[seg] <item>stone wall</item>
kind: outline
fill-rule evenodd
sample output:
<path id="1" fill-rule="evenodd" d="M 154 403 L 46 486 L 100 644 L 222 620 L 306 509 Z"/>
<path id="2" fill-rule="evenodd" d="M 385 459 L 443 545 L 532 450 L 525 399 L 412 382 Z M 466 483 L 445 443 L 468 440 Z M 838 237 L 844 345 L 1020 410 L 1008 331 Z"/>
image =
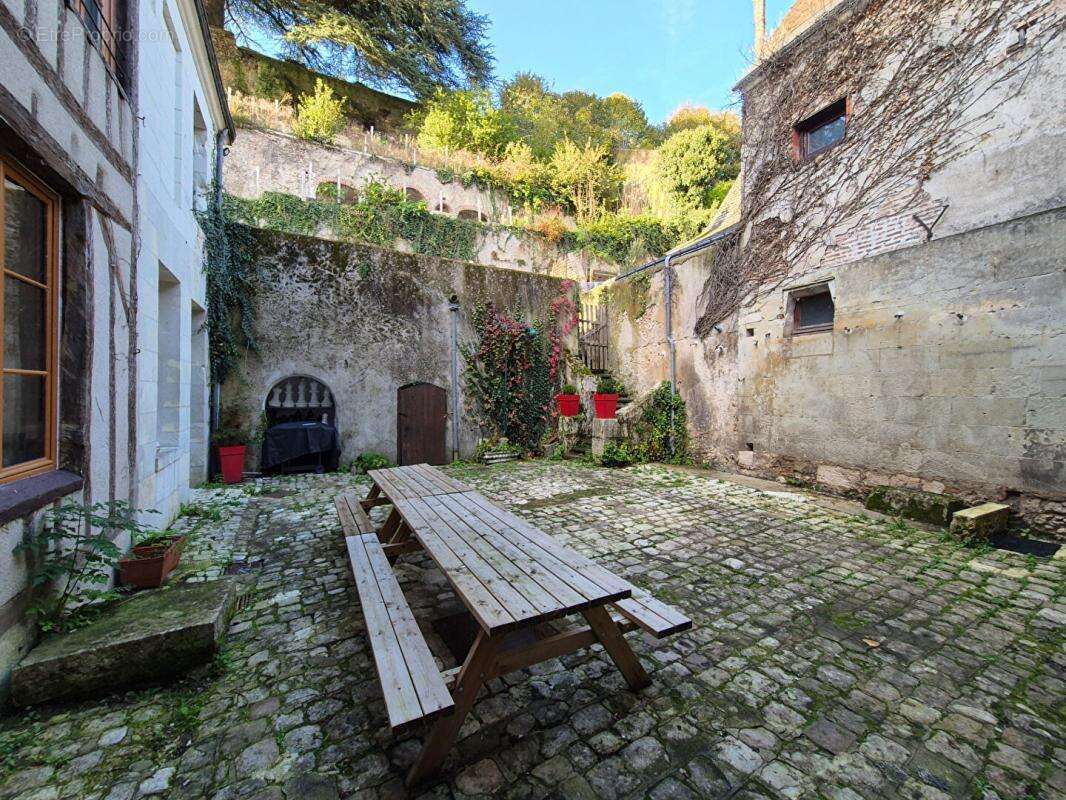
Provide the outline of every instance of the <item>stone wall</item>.
<path id="1" fill-rule="evenodd" d="M 254 327 L 260 352 L 248 354 L 235 377 L 222 388 L 223 413 L 236 409 L 250 430 L 265 407 L 268 392 L 279 381 L 294 374 L 318 379 L 330 389 L 336 401 L 336 420 L 343 444 L 342 464 L 365 452 L 377 452 L 396 459 L 396 395 L 398 387 L 421 380 L 447 389 L 451 416 L 451 366 L 452 362 L 450 297 L 457 298 L 460 309 L 460 343 L 471 340 L 470 314 L 477 303 L 490 301 L 502 307 L 517 308 L 525 319 L 548 318 L 550 302 L 568 289 L 562 279 L 404 253 L 365 245 L 337 242 L 254 229 L 256 259 L 261 268 L 255 299 L 257 317 Z M 471 456 L 481 432 L 463 407 L 460 427 L 461 455 Z M 448 453 L 453 448 L 450 418 L 446 435 Z"/>
<path id="2" fill-rule="evenodd" d="M 851 263 L 832 274 L 836 307 L 833 331 L 787 336 L 784 315 L 788 284 L 770 293 L 764 302 L 724 321 L 703 340 L 694 334 L 711 256 L 697 257 L 676 267 L 673 306 L 679 388 L 688 405 L 694 452 L 703 462 L 767 476 L 785 476 L 843 493 L 866 492 L 872 485 L 891 484 L 959 493 L 967 499 L 1010 501 L 1032 525 L 1066 539 L 1066 268 L 1066 210 L 1056 209 Z M 659 272 L 646 281 L 624 281 L 609 289 L 612 369 L 635 394 L 669 377 L 664 330 L 663 275 Z"/>
<path id="3" fill-rule="evenodd" d="M 283 132 L 243 128 L 225 161 L 224 185 L 227 192 L 240 197 L 255 198 L 265 191 L 276 191 L 303 197 L 314 197 L 319 184 L 340 182 L 343 186 L 360 187 L 372 179 L 406 190 L 414 199 L 424 200 L 432 211 L 443 202 L 444 212 L 450 216 L 464 215 L 490 223 L 484 226 L 478 242 L 477 262 L 484 265 L 535 272 L 582 281 L 617 274 L 617 266 L 583 253 L 569 252 L 538 235 L 521 233 L 504 226 L 511 220 L 507 198 L 499 194 L 459 183 L 442 181 L 435 170 L 359 151 L 300 140 Z"/>

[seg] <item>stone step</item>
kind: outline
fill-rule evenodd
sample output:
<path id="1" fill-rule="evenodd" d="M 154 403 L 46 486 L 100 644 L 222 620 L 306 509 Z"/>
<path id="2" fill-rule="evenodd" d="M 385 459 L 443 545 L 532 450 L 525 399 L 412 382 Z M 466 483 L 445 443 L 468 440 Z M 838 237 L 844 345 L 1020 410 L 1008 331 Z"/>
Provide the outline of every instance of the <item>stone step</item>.
<path id="1" fill-rule="evenodd" d="M 22 707 L 55 700 L 91 697 L 127 687 L 158 682 L 180 676 L 193 668 L 212 660 L 224 635 L 236 604 L 236 585 L 232 577 L 215 581 L 186 584 L 138 593 L 108 608 L 92 623 L 76 631 L 47 638 L 26 656 L 12 673 L 11 698 L 13 705 Z"/>

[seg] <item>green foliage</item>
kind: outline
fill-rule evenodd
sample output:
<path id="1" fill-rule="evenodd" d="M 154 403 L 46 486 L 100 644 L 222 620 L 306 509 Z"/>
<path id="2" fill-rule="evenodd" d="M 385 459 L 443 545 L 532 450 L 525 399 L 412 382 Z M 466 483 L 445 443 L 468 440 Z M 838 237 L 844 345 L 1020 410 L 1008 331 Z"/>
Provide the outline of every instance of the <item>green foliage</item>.
<path id="1" fill-rule="evenodd" d="M 658 166 L 659 174 L 666 186 L 688 205 L 695 207 L 711 207 L 713 189 L 720 181 L 730 181 L 738 175 L 740 163 L 739 137 L 732 137 L 711 124 L 703 127 L 683 130 L 670 137 L 661 147 L 658 154 Z"/>
<path id="2" fill-rule="evenodd" d="M 678 240 L 678 231 L 672 226 L 658 219 L 644 216 L 630 216 L 614 213 L 605 213 L 595 220 L 587 222 L 565 236 L 563 241 L 574 250 L 585 250 L 608 261 L 621 264 L 638 262 L 647 258 L 663 255 Z"/>
<path id="3" fill-rule="evenodd" d="M 568 383 L 562 386 L 559 393 L 566 395 L 573 395 L 579 393 L 575 385 Z"/>
<path id="4" fill-rule="evenodd" d="M 297 138 L 331 144 L 337 135 L 344 127 L 346 123 L 345 100 L 334 96 L 333 88 L 320 79 L 316 79 L 315 93 L 301 97 L 293 126 L 293 133 Z"/>
<path id="5" fill-rule="evenodd" d="M 494 106 L 490 92 L 483 89 L 473 89 L 450 92 L 439 91 L 426 104 L 420 115 L 418 139 L 419 146 L 431 150 L 465 150 L 496 155 L 500 153 L 512 136 L 512 131 L 505 115 Z"/>
<path id="6" fill-rule="evenodd" d="M 548 165 L 551 177 L 551 186 L 557 198 L 565 201 L 565 207 L 573 211 L 580 222 L 592 219 L 599 209 L 616 203 L 622 187 L 623 173 L 610 161 L 610 151 L 607 145 L 595 145 L 589 142 L 580 147 L 569 140 L 562 140 L 555 147 Z"/>
<path id="7" fill-rule="evenodd" d="M 492 437 L 479 440 L 475 453 L 475 459 L 480 462 L 486 454 L 512 454 L 520 456 L 525 452 L 522 447 L 512 443 L 505 437 Z"/>
<path id="8" fill-rule="evenodd" d="M 477 339 L 475 345 L 463 345 L 462 350 L 465 366 L 464 380 L 468 402 L 483 428 L 488 430 L 491 440 L 503 439 L 523 452 L 534 452 L 540 444 L 550 420 L 556 373 L 552 359 L 553 339 L 543 325 L 518 321 L 518 314 L 501 312 L 491 305 L 479 305 L 472 315 Z"/>
<path id="9" fill-rule="evenodd" d="M 722 112 L 712 111 L 704 106 L 682 105 L 670 115 L 662 129 L 662 134 L 664 141 L 680 131 L 710 126 L 716 127 L 723 133 L 739 141 L 741 130 L 740 119 L 735 113 L 726 111 Z"/>
<path id="10" fill-rule="evenodd" d="M 232 446 L 247 445 L 251 437 L 247 430 L 238 426 L 233 426 L 229 427 L 221 427 L 211 434 L 211 443 L 220 446 Z"/>
<path id="11" fill-rule="evenodd" d="M 482 85 L 492 78 L 492 53 L 486 39 L 488 19 L 467 9 L 463 0 L 407 0 L 383 3 L 316 3 L 305 0 L 216 0 L 208 5 L 210 23 L 221 28 L 225 22 L 235 24 L 238 31 L 252 30 L 283 39 L 286 55 L 318 71 L 344 76 L 386 90 L 406 90 L 421 98 L 429 97 L 437 87 L 454 88 L 465 84 Z"/>
<path id="12" fill-rule="evenodd" d="M 598 377 L 596 388 L 596 393 L 601 394 L 624 394 L 625 390 L 623 384 L 610 374 L 605 374 Z"/>
<path id="13" fill-rule="evenodd" d="M 205 325 L 208 333 L 211 380 L 221 384 L 237 366 L 245 350 L 257 351 L 257 347 L 253 331 L 254 311 L 255 267 L 251 257 L 251 237 L 249 232 L 234 220 L 225 207 L 219 209 L 213 202 L 205 211 L 197 212 L 196 216 L 204 235 L 206 295 L 208 307 Z"/>
<path id="14" fill-rule="evenodd" d="M 680 394 L 672 392 L 669 382 L 663 382 L 653 393 L 636 424 L 633 437 L 640 460 L 668 463 L 689 463 L 686 405 Z"/>
<path id="15" fill-rule="evenodd" d="M 387 468 L 393 466 L 392 462 L 385 456 L 379 453 L 371 452 L 366 452 L 357 456 L 350 466 L 350 471 L 354 474 L 365 474 L 371 470 Z"/>
<path id="16" fill-rule="evenodd" d="M 637 458 L 630 448 L 628 442 L 617 443 L 613 441 L 609 441 L 605 444 L 603 452 L 599 460 L 600 465 L 606 467 L 623 467 L 628 466 L 636 462 Z"/>
<path id="17" fill-rule="evenodd" d="M 359 191 L 355 202 L 333 202 L 318 200 L 305 200 L 285 193 L 265 192 L 256 200 L 227 196 L 225 200 L 227 215 L 234 220 L 253 226 L 305 235 L 315 235 L 324 226 L 340 239 L 365 242 L 384 247 L 394 247 L 397 239 L 408 240 L 416 253 L 460 260 L 470 261 L 475 258 L 479 223 L 427 212 L 424 203 L 408 201 L 403 192 L 386 184 L 371 181 Z"/>
<path id="18" fill-rule="evenodd" d="M 291 96 L 291 87 L 275 64 L 265 62 L 260 64 L 256 72 L 256 77 L 254 91 L 255 96 L 269 99 L 288 100 Z"/>
<path id="19" fill-rule="evenodd" d="M 117 532 L 128 531 L 135 541 L 145 537 L 151 530 L 136 521 L 136 512 L 121 500 L 88 505 L 69 503 L 49 511 L 44 524 L 38 533 L 28 533 L 13 551 L 25 556 L 30 566 L 30 584 L 38 598 L 28 607 L 28 612 L 42 631 L 62 631 L 78 625 L 78 618 L 71 613 L 71 608 L 85 604 L 98 603 L 118 597 L 114 591 L 107 588 L 120 552 L 112 540 Z"/>

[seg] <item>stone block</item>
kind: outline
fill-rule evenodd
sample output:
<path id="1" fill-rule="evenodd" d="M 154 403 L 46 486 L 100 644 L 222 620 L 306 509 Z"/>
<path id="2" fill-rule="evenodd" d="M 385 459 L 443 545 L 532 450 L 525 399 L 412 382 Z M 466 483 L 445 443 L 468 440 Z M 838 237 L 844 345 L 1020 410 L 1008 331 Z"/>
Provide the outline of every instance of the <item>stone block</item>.
<path id="1" fill-rule="evenodd" d="M 619 441 L 622 437 L 621 427 L 617 419 L 593 419 L 592 424 L 592 440 L 591 445 L 592 455 L 596 458 L 600 458 L 608 441 Z"/>
<path id="2" fill-rule="evenodd" d="M 857 488 L 862 483 L 862 477 L 860 471 L 829 465 L 818 465 L 816 473 L 816 482 L 836 488 L 848 490 Z"/>
<path id="3" fill-rule="evenodd" d="M 953 536 L 965 541 L 982 540 L 988 539 L 991 535 L 1002 531 L 1007 525 L 1011 509 L 1006 505 L 988 502 L 980 505 L 958 511 L 953 516 L 950 526 L 950 531 Z"/>
<path id="4" fill-rule="evenodd" d="M 946 527 L 950 524 L 953 514 L 965 508 L 965 502 L 954 496 L 905 488 L 886 486 L 878 486 L 870 493 L 865 504 L 868 509 L 895 516 L 899 516 L 927 523 Z"/>
<path id="5" fill-rule="evenodd" d="M 27 706 L 54 700 L 94 696 L 125 687 L 170 679 L 212 659 L 226 630 L 235 605 L 236 589 L 231 578 L 140 593 L 108 609 L 90 625 L 73 632 L 48 638 L 29 653 L 12 673 L 11 700 L 15 706 Z"/>

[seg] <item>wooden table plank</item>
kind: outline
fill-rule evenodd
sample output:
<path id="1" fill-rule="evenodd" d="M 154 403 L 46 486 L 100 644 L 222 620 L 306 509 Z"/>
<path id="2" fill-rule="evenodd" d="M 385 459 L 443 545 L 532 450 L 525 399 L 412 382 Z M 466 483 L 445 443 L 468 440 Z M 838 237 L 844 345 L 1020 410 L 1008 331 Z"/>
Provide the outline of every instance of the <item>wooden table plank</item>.
<path id="1" fill-rule="evenodd" d="M 563 571 L 571 577 L 571 585 L 577 588 L 579 579 L 584 579 L 584 592 L 590 591 L 589 586 L 595 586 L 601 597 L 606 596 L 616 600 L 631 596 L 632 585 L 611 573 L 575 551 L 559 542 L 511 512 L 497 506 L 478 492 L 463 493 L 475 505 L 487 514 L 507 523 L 511 529 L 520 534 L 512 540 L 543 563 L 552 565 L 552 570 L 558 574 Z"/>
<path id="2" fill-rule="evenodd" d="M 491 531 L 474 519 L 472 523 L 466 520 L 461 503 L 446 503 L 457 495 L 444 495 L 424 500 L 441 519 L 446 521 L 463 540 L 493 567 L 542 614 L 551 614 L 557 611 L 560 607 L 584 602 L 584 598 L 572 592 L 564 585 L 555 585 L 548 581 L 537 580 L 540 570 L 530 567 L 529 560 L 516 550 L 510 552 L 488 536 Z"/>
<path id="3" fill-rule="evenodd" d="M 410 525 L 408 513 L 413 510 L 423 519 L 423 526 L 434 534 L 436 538 L 446 546 L 460 563 L 458 568 L 477 579 L 498 601 L 515 621 L 528 621 L 537 619 L 543 614 L 529 602 L 518 588 L 481 555 L 429 506 L 426 499 L 397 501 L 397 507 Z M 428 542 L 423 541 L 423 545 L 436 561 L 433 550 Z M 420 532 L 418 527 L 412 526 L 417 538 Z"/>
<path id="4" fill-rule="evenodd" d="M 601 599 L 602 592 L 585 593 L 569 584 L 566 575 L 560 577 L 548 566 L 532 560 L 529 554 L 509 539 L 507 532 L 498 530 L 504 524 L 493 518 L 487 519 L 481 515 L 479 507 L 473 506 L 460 494 L 453 494 L 432 499 L 435 503 L 449 509 L 465 520 L 465 524 L 489 546 L 495 549 L 518 569 L 522 569 L 536 585 L 556 599 L 558 605 L 570 608 L 578 608 L 592 600 Z"/>
<path id="5" fill-rule="evenodd" d="M 480 580 L 469 572 L 462 561 L 434 531 L 415 505 L 416 501 L 401 500 L 396 505 L 415 537 L 439 567 L 455 592 L 484 630 L 502 631 L 514 629 L 520 624 Z"/>

